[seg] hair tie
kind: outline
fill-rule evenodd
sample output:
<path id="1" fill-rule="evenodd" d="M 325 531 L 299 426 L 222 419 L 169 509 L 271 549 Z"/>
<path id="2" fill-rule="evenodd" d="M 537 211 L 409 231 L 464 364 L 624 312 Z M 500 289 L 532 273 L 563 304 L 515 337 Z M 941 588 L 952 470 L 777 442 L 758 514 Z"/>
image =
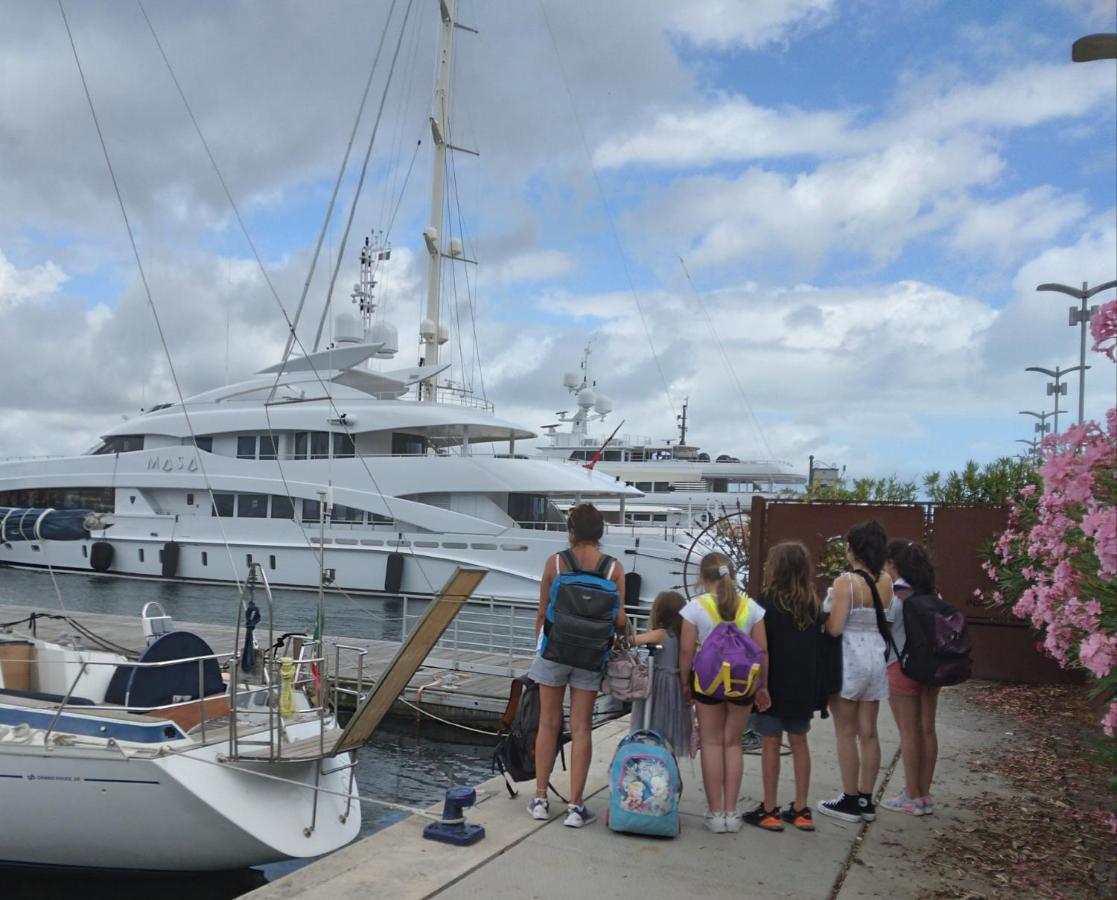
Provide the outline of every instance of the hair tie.
<path id="1" fill-rule="evenodd" d="M 725 565 L 721 565 L 718 570 L 719 576 L 724 577 L 729 576 L 730 572 L 729 567 Z"/>

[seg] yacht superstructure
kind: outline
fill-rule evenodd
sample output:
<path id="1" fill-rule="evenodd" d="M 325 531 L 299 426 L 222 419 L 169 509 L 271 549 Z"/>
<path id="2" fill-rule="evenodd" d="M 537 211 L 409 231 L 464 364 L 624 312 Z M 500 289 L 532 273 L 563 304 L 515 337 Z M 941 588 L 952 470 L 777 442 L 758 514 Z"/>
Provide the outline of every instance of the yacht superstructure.
<path id="1" fill-rule="evenodd" d="M 746 512 L 754 495 L 770 496 L 806 484 L 807 478 L 795 472 L 788 462 L 769 459 L 741 459 L 724 453 L 715 457 L 687 443 L 687 400 L 678 418 L 679 440 L 659 440 L 632 434 L 590 435 L 590 422 L 603 421 L 614 411 L 611 399 L 599 392 L 590 372 L 591 344 L 584 349 L 580 373 L 566 373 L 562 383 L 575 401 L 576 411 L 557 413 L 558 423 L 544 426 L 548 440 L 538 450 L 547 459 L 588 464 L 640 492 L 641 496 L 607 501 L 602 505 L 616 522 L 631 525 L 679 525 L 704 524 L 709 518 L 742 507 Z"/>

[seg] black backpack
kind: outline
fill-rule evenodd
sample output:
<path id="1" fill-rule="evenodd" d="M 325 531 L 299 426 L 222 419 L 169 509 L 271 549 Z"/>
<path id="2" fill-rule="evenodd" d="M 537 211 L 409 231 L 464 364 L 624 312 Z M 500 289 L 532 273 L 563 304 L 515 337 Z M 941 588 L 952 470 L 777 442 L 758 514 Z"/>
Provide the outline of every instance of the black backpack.
<path id="1" fill-rule="evenodd" d="M 539 685 L 527 675 L 512 679 L 509 700 L 499 728 L 499 738 L 494 751 L 492 764 L 494 772 L 499 772 L 504 778 L 509 795 L 513 798 L 518 794 L 512 783 L 535 779 L 535 744 L 540 714 Z M 557 748 L 565 771 L 563 746 L 569 738 L 560 730 Z"/>
<path id="2" fill-rule="evenodd" d="M 608 576 L 615 562 L 614 558 L 603 554 L 592 572 L 581 569 L 572 551 L 567 548 L 558 555 L 567 567 L 565 571 L 556 571 L 543 624 L 543 638 L 539 654 L 546 660 L 590 671 L 603 671 L 612 645 L 616 619 L 620 606 L 620 596 L 616 585 Z"/>
<path id="3" fill-rule="evenodd" d="M 906 641 L 903 651 L 895 650 L 904 674 L 920 684 L 938 687 L 959 684 L 972 676 L 971 652 L 966 616 L 936 594 L 916 593 L 902 601 Z"/>

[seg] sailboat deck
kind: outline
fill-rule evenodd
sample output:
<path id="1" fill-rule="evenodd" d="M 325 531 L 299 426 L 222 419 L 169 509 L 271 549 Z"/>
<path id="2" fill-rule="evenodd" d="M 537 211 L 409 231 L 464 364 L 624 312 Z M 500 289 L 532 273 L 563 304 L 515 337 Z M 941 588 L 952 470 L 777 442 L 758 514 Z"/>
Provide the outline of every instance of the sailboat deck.
<path id="1" fill-rule="evenodd" d="M 491 728 L 503 713 L 508 698 L 509 678 L 526 671 L 531 658 L 503 653 L 458 650 L 452 652 L 436 647 L 409 683 L 394 706 L 393 713 L 420 717 L 414 706 L 455 723 L 465 723 Z M 144 643 L 139 617 L 77 612 L 72 616 L 93 632 L 107 640 L 139 652 Z M 361 690 L 366 693 L 387 667 L 399 649 L 400 642 L 326 635 L 326 646 L 336 642 L 365 650 Z M 194 632 L 207 641 L 217 654 L 233 653 L 235 634 L 233 627 L 202 623 L 176 622 L 177 628 Z M 343 655 L 339 672 L 329 671 L 327 676 L 344 687 L 356 689 L 358 674 L 354 654 Z M 64 620 L 38 619 L 36 636 L 52 642 L 65 635 L 73 635 L 73 630 Z M 0 621 L 11 621 L 26 617 L 37 608 L 0 604 Z M 266 642 L 267 634 L 257 630 L 261 645 Z M 27 634 L 25 625 L 16 629 Z M 331 653 L 328 664 L 334 665 Z"/>

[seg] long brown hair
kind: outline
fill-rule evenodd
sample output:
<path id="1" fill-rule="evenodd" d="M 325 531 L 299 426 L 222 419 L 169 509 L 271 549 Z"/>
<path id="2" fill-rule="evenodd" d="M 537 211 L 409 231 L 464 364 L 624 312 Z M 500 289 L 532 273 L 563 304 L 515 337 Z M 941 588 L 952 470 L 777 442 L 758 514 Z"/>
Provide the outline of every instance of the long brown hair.
<path id="1" fill-rule="evenodd" d="M 776 544 L 770 548 L 764 566 L 764 589 L 775 606 L 790 616 L 800 631 L 810 627 L 817 619 L 819 607 L 817 595 L 813 587 L 813 568 L 806 545 L 798 541 L 785 541 Z"/>
<path id="2" fill-rule="evenodd" d="M 702 558 L 700 566 L 700 576 L 704 586 L 712 592 L 716 599 L 718 613 L 722 620 L 732 622 L 736 617 L 739 604 L 739 600 L 733 565 L 729 557 L 719 552 L 710 552 Z"/>
<path id="3" fill-rule="evenodd" d="M 663 629 L 672 634 L 678 636 L 681 629 L 682 618 L 680 614 L 687 600 L 677 591 L 662 591 L 656 596 L 651 609 L 650 624 L 653 629 Z"/>

